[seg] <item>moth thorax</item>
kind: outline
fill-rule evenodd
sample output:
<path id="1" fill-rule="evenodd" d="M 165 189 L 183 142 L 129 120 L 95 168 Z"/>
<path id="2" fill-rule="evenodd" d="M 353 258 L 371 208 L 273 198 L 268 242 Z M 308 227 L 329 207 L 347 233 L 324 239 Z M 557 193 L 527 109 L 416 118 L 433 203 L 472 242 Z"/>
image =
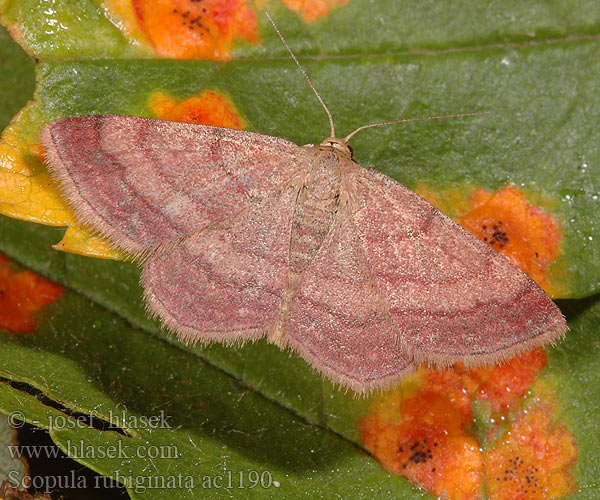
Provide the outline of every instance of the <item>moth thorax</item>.
<path id="1" fill-rule="evenodd" d="M 351 160 L 353 155 L 351 148 L 347 145 L 343 139 L 339 139 L 335 137 L 329 137 L 323 141 L 320 145 L 326 147 L 334 149 L 335 151 L 339 153 L 343 156 Z"/>
<path id="2" fill-rule="evenodd" d="M 313 166 L 310 172 L 304 180 L 304 184 L 303 188 L 299 194 L 298 203 L 303 205 L 310 206 L 315 210 L 326 212 L 336 211 L 340 192 L 341 177 L 340 160 L 330 151 L 319 154 L 319 159 Z"/>

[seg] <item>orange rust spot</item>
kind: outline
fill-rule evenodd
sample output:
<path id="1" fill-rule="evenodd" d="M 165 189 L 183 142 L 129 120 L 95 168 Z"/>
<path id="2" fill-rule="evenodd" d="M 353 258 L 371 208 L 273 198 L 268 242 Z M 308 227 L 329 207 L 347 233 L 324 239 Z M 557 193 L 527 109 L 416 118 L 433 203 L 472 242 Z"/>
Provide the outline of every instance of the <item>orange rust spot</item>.
<path id="1" fill-rule="evenodd" d="M 461 428 L 467 426 L 471 421 L 473 417 L 470 396 L 465 390 L 461 379 L 456 370 L 451 368 L 444 370 L 427 370 L 424 374 L 426 384 L 422 390 L 436 393 L 442 396 L 448 400 L 452 407 L 459 411 L 460 421 L 455 423 Z M 442 415 L 438 413 L 431 419 L 432 423 L 440 423 L 439 420 L 448 420 Z"/>
<path id="2" fill-rule="evenodd" d="M 335 7 L 348 3 L 350 0 L 282 0 L 282 3 L 291 10 L 301 14 L 305 22 L 312 22 L 320 18 L 329 14 Z"/>
<path id="3" fill-rule="evenodd" d="M 246 127 L 246 123 L 236 110 L 227 96 L 210 90 L 205 90 L 198 96 L 191 97 L 180 102 L 176 102 L 173 98 L 163 93 L 154 93 L 150 99 L 150 107 L 159 119 L 215 126 L 237 129 L 242 129 Z"/>
<path id="4" fill-rule="evenodd" d="M 513 186 L 508 186 L 493 194 L 488 193 L 481 189 L 477 190 L 472 198 L 474 209 L 459 219 L 459 223 L 483 241 L 510 259 L 539 284 L 543 288 L 550 293 L 552 288 L 547 275 L 551 264 L 557 258 L 560 249 L 561 231 L 557 220 L 536 206 L 530 205 L 522 192 Z"/>
<path id="5" fill-rule="evenodd" d="M 30 271 L 15 272 L 9 259 L 0 254 L 0 328 L 15 333 L 29 333 L 35 330 L 37 325 L 33 314 L 57 300 L 64 291 L 63 287 L 55 284 Z"/>
<path id="6" fill-rule="evenodd" d="M 499 366 L 487 368 L 466 368 L 460 364 L 443 371 L 420 370 L 417 382 L 411 381 L 407 387 L 400 386 L 394 391 L 373 400 L 369 413 L 359 422 L 362 442 L 388 471 L 405 477 L 434 495 L 455 500 L 482 499 L 484 489 L 492 500 L 536 500 L 544 498 L 557 498 L 572 492 L 575 486 L 571 468 L 576 456 L 573 437 L 565 426 L 551 426 L 551 416 L 559 410 L 552 392 L 536 391 L 536 399 L 544 403 L 543 411 L 540 404 L 527 413 L 517 404 L 530 388 L 537 374 L 547 365 L 546 353 L 540 348 Z M 484 455 L 476 438 L 470 432 L 473 422 L 472 398 L 490 402 L 495 411 L 512 411 L 519 416 L 508 433 L 502 434 L 502 427 L 497 426 L 487 431 L 488 439 L 496 433 L 495 446 Z M 513 481 L 507 493 L 500 482 Z M 524 488 L 536 479 L 539 488 Z M 524 461 L 515 462 L 517 456 Z"/>
<path id="7" fill-rule="evenodd" d="M 565 270 L 553 265 L 559 255 L 562 235 L 558 221 L 538 207 L 528 203 L 523 193 L 515 187 L 507 186 L 493 194 L 483 189 L 467 186 L 447 188 L 442 190 L 425 183 L 418 183 L 414 190 L 425 199 L 456 220 L 472 233 L 492 247 L 509 258 L 541 286 L 552 297 L 562 296 Z"/>
<path id="8" fill-rule="evenodd" d="M 504 438 L 485 454 L 487 492 L 490 500 L 545 500 L 557 498 L 573 493 L 576 489 L 574 477 L 574 465 L 577 458 L 576 446 L 573 437 L 566 427 L 552 424 L 549 412 L 539 405 L 521 416 L 512 426 L 510 433 L 505 434 Z"/>
<path id="9" fill-rule="evenodd" d="M 506 411 L 512 405 L 524 397 L 540 371 L 544 369 L 547 364 L 547 353 L 542 349 L 536 349 L 514 358 L 508 362 L 488 367 L 474 367 L 467 370 L 458 365 L 456 369 L 460 376 L 461 381 L 469 394 L 479 400 L 489 402 L 494 412 Z"/>
<path id="10" fill-rule="evenodd" d="M 159 55 L 182 59 L 190 59 L 195 58 L 217 60 L 231 60 L 231 49 L 235 40 L 242 39 L 254 44 L 258 43 L 258 26 L 256 17 L 247 0 L 133 0 L 134 11 L 141 29 Z"/>
<path id="11" fill-rule="evenodd" d="M 417 394 L 404 399 L 395 421 L 381 417 L 380 413 L 371 413 L 360 421 L 362 441 L 387 470 L 405 477 L 436 496 L 458 500 L 474 500 L 482 498 L 481 486 L 482 482 L 483 464 L 479 446 L 474 436 L 464 431 L 471 419 L 471 408 L 465 405 L 464 395 L 460 395 L 458 386 L 450 386 L 447 394 L 438 391 L 443 386 L 443 379 L 458 381 L 451 371 L 440 372 L 441 378 L 434 376 L 428 379 Z"/>

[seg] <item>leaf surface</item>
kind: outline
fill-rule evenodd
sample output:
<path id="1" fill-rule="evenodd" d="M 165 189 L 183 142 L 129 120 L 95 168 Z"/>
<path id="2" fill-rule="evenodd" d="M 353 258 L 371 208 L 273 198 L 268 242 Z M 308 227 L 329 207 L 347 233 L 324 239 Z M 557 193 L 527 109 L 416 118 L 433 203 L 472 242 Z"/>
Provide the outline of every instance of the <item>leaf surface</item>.
<path id="1" fill-rule="evenodd" d="M 0 149 L 0 212 L 50 227 L 3 217 L 0 227 L 0 249 L 27 266 L 75 291 L 48 310 L 48 322 L 31 338 L 3 337 L 4 377 L 29 383 L 72 410 L 104 416 L 124 403 L 130 415 L 148 415 L 167 404 L 180 426 L 176 431 L 154 431 L 131 438 L 91 429 L 53 430 L 53 439 L 65 449 L 69 439 L 83 440 L 96 448 L 129 441 L 136 447 L 174 443 L 186 450 L 181 459 L 155 462 L 159 474 L 174 470 L 212 475 L 222 473 L 226 456 L 231 470 L 269 470 L 282 485 L 272 495 L 339 494 L 346 498 L 374 492 L 416 498 L 424 495 L 402 479 L 389 475 L 348 441 L 363 447 L 359 423 L 374 403 L 369 399 L 356 400 L 321 380 L 298 358 L 260 341 L 237 349 L 214 345 L 188 348 L 165 336 L 145 315 L 136 265 L 59 253 L 50 247 L 61 240 L 64 225 L 81 230 L 49 181 L 37 143 L 41 127 L 55 118 L 93 112 L 158 116 L 157 95 L 182 103 L 209 88 L 227 97 L 250 130 L 286 138 L 300 144 L 320 142 L 328 133 L 325 114 L 259 11 L 259 42 L 235 41 L 230 62 L 149 59 L 156 54 L 148 41 L 119 30 L 106 3 L 57 1 L 53 12 L 44 14 L 38 1 L 4 1 L 0 6 L 3 23 L 29 53 L 39 58 L 36 96 L 4 133 Z M 474 2 L 380 2 L 376 6 L 355 0 L 310 23 L 280 4 L 268 7 L 332 111 L 340 136 L 365 123 L 405 117 L 491 110 L 487 117 L 421 122 L 368 130 L 352 139 L 356 158 L 363 166 L 373 166 L 428 197 L 457 219 L 471 212 L 479 189 L 493 195 L 509 184 L 516 187 L 530 203 L 559 222 L 558 253 L 547 266 L 548 287 L 556 297 L 585 297 L 598 292 L 600 259 L 597 251 L 600 150 L 594 119 L 600 111 L 597 88 L 600 11 L 596 2 L 510 2 L 494 7 Z M 557 390 L 563 421 L 573 434 L 579 448 L 576 475 L 579 491 L 573 498 L 595 498 L 599 443 L 594 439 L 598 401 L 588 387 L 596 387 L 597 345 L 590 341 L 596 329 L 597 309 L 593 298 L 567 304 L 572 330 L 559 348 L 550 351 L 550 364 L 540 377 Z M 49 415 L 63 415 L 9 386 L 2 386 L 3 412 L 21 403 L 29 420 L 41 422 Z M 109 255 L 88 233 L 80 232 L 78 245 L 83 254 Z M 104 474 L 115 476 L 123 462 L 100 459 L 81 461 Z M 149 477 L 153 473 L 146 460 L 133 460 L 130 465 L 133 477 Z M 7 72 L 3 72 L 2 98 L 15 109 L 15 101 Z M 487 409 L 478 425 L 480 436 L 485 436 Z M 15 59 L 9 68 L 32 67 Z M 261 426 L 268 419 L 274 422 L 266 433 Z M 162 493 L 148 490 L 142 496 L 151 498 Z"/>

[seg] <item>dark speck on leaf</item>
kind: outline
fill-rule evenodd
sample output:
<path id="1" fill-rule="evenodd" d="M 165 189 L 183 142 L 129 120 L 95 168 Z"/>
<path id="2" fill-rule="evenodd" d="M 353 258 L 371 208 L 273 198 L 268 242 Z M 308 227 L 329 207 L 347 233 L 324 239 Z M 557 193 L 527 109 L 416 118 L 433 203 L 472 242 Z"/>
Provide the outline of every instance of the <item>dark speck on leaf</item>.
<path id="1" fill-rule="evenodd" d="M 411 455 L 409 459 L 414 463 L 424 463 L 429 459 L 432 457 L 425 452 L 421 451 L 417 451 Z"/>
<path id="2" fill-rule="evenodd" d="M 493 236 L 497 241 L 508 242 L 508 238 L 506 233 L 501 231 L 495 231 L 493 234 Z"/>

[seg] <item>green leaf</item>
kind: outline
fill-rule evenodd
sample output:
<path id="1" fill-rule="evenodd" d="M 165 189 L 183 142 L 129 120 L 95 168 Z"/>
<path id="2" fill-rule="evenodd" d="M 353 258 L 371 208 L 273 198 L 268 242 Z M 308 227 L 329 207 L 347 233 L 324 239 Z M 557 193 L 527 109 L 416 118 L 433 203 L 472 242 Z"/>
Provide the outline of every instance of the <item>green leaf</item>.
<path id="1" fill-rule="evenodd" d="M 451 26 L 441 29 L 436 41 L 399 22 L 400 29 L 373 29 L 371 25 L 387 11 L 383 4 L 358 21 L 350 15 L 366 3 L 355 0 L 347 7 L 340 7 L 327 18 L 307 26 L 281 7 L 274 10 L 282 29 L 303 60 L 308 71 L 334 115 L 337 128 L 342 135 L 365 123 L 407 117 L 490 110 L 491 114 L 484 117 L 412 123 L 367 130 L 352 140 L 358 162 L 378 169 L 411 187 L 424 184 L 443 192 L 450 187 L 465 191 L 480 186 L 492 192 L 510 183 L 525 192 L 531 201 L 559 219 L 563 236 L 560 256 L 550 269 L 550 277 L 559 283 L 561 297 L 584 297 L 599 290 L 600 258 L 596 242 L 600 236 L 596 215 L 600 201 L 599 173 L 600 151 L 593 119 L 600 111 L 600 99 L 594 83 L 599 70 L 598 43 L 592 32 L 592 19 L 600 20 L 597 5 L 583 4 L 569 8 L 566 23 L 557 22 L 560 5 L 515 4 L 502 15 L 496 11 L 482 26 L 467 22 L 459 32 Z M 253 131 L 286 138 L 301 144 L 321 141 L 329 132 L 323 111 L 289 58 L 273 58 L 271 54 L 284 54 L 275 34 L 260 15 L 262 46 L 238 48 L 238 53 L 249 58 L 225 63 L 195 61 L 107 59 L 90 61 L 85 58 L 93 48 L 66 43 L 71 36 L 84 44 L 86 36 L 71 35 L 70 27 L 52 38 L 52 42 L 30 45 L 41 55 L 58 55 L 45 52 L 46 44 L 75 60 L 45 62 L 38 65 L 37 100 L 20 118 L 22 139 L 27 143 L 35 142 L 42 125 L 58 117 L 90 113 L 114 113 L 153 116 L 148 100 L 153 92 L 162 91 L 182 100 L 209 87 L 228 94 Z M 27 29 L 28 37 L 42 37 L 42 31 L 33 29 L 37 20 L 22 13 L 31 2 L 7 3 L 4 20 L 15 31 Z M 83 3 L 81 9 L 96 9 L 94 16 L 86 15 L 75 26 L 94 34 L 102 12 L 95 3 Z M 443 9 L 432 9 L 441 19 L 429 19 L 419 32 L 431 33 L 431 20 L 441 24 Z M 100 44 L 96 56 L 126 56 L 129 52 L 103 52 L 110 44 Z M 407 14 L 408 6 L 394 1 L 388 11 Z M 75 4 L 66 3 L 64 16 L 74 17 Z M 457 11 L 461 17 L 473 16 L 472 7 Z M 526 18 L 532 24 L 517 36 Z M 420 6 L 420 15 L 431 14 Z M 356 35 L 350 37 L 350 24 Z"/>
<path id="2" fill-rule="evenodd" d="M 596 499 L 600 490 L 600 463 L 597 459 L 600 453 L 600 422 L 597 417 L 600 411 L 600 394 L 595 389 L 600 382 L 600 371 L 597 366 L 600 355 L 600 343 L 597 337 L 600 320 L 600 297 L 596 296 L 584 300 L 561 303 L 569 321 L 570 330 L 566 339 L 556 348 L 550 350 L 550 363 L 543 376 L 556 388 L 561 406 L 561 416 L 575 436 L 578 448 L 577 480 L 579 487 L 579 492 L 571 498 L 584 499 Z"/>
<path id="3" fill-rule="evenodd" d="M 373 166 L 411 187 L 424 182 L 439 189 L 481 186 L 491 191 L 512 183 L 560 221 L 563 234 L 562 253 L 553 270 L 562 277 L 565 297 L 583 297 L 598 292 L 600 260 L 597 248 L 600 151 L 595 117 L 600 113 L 600 97 L 597 91 L 600 7 L 597 2 L 504 2 L 495 6 L 475 2 L 369 2 L 356 0 L 309 26 L 278 4 L 271 11 L 332 111 L 340 136 L 365 123 L 405 117 L 491 110 L 491 115 L 472 119 L 420 122 L 365 131 L 352 140 L 357 160 L 365 166 Z M 403 480 L 388 475 L 349 442 L 360 444 L 357 422 L 369 408 L 369 399 L 355 400 L 322 381 L 303 361 L 261 341 L 238 349 L 216 346 L 189 348 L 164 335 L 145 314 L 135 265 L 55 253 L 49 246 L 60 240 L 62 230 L 2 218 L 0 222 L 0 249 L 26 265 L 86 296 L 70 295 L 46 313 L 51 321 L 31 338 L 2 337 L 3 376 L 30 384 L 69 409 L 106 418 L 125 404 L 127 415 L 142 416 L 167 407 L 180 428 L 137 432 L 131 437 L 94 429 L 54 429 L 51 436 L 65 450 L 68 439 L 82 441 L 98 448 L 122 442 L 138 447 L 175 443 L 185 451 L 181 460 L 154 461 L 158 470 L 213 475 L 222 473 L 225 455 L 232 470 L 269 470 L 280 484 L 279 489 L 247 494 L 288 496 L 338 495 L 347 498 L 371 493 L 419 499 L 423 496 Z M 55 18 L 64 28 L 61 33 L 47 33 L 47 22 L 37 1 L 5 2 L 0 3 L 2 19 L 29 52 L 46 60 L 38 64 L 36 101 L 21 116 L 25 143 L 34 143 L 43 124 L 62 116 L 93 113 L 114 113 L 152 116 L 147 99 L 157 89 L 183 99 L 208 87 L 228 94 L 253 131 L 287 138 L 299 144 L 318 142 L 329 133 L 325 115 L 264 18 L 260 17 L 262 46 L 237 45 L 237 60 L 228 63 L 134 59 L 145 54 L 123 37 L 96 2 L 55 2 Z M 580 447 L 577 498 L 596 498 L 599 446 L 596 419 L 598 400 L 592 388 L 597 386 L 598 345 L 590 340 L 596 332 L 599 307 L 593 298 L 567 305 L 573 319 L 567 340 L 553 351 L 546 377 L 559 389 L 565 416 Z M 41 423 L 64 414 L 5 384 L 0 397 L 3 411 L 22 410 L 30 421 Z M 86 459 L 81 462 L 113 478 L 123 463 L 117 460 Z M 128 464 L 135 476 L 150 477 L 155 471 L 139 459 Z M 144 497 L 163 495 L 152 489 Z"/>
<path id="4" fill-rule="evenodd" d="M 130 493 L 133 498 L 188 498 L 229 496 L 230 492 L 213 485 L 207 493 L 206 478 L 232 475 L 233 491 L 241 489 L 240 480 L 247 488 L 240 494 L 248 498 L 296 498 L 299 492 L 310 497 L 327 492 L 349 498 L 359 494 L 400 496 L 414 494 L 415 489 L 402 479 L 386 473 L 368 455 L 335 434 L 305 421 L 198 358 L 141 331 L 129 328 L 124 320 L 74 293 L 70 293 L 45 310 L 43 316 L 50 319 L 32 335 L 0 336 L 0 376 L 40 389 L 54 403 L 50 405 L 6 383 L 0 384 L 0 411 L 50 430 L 51 437 L 66 453 L 98 472 L 120 479 L 131 477 Z M 74 412 L 92 415 L 118 428 L 101 430 L 79 422 Z M 181 476 L 175 486 L 161 490 L 151 489 L 152 481 L 173 481 Z M 268 488 L 255 483 L 261 476 Z"/>
<path id="5" fill-rule="evenodd" d="M 33 335 L 0 336 L 0 376 L 41 390 L 52 405 L 7 384 L 0 384 L 0 411 L 50 430 L 52 438 L 62 449 L 99 473 L 118 478 L 136 478 L 130 489 L 133 498 L 169 498 L 173 491 L 141 490 L 153 481 L 175 481 L 174 477 L 194 477 L 194 495 L 202 494 L 205 477 L 226 477 L 230 470 L 236 479 L 252 470 L 279 483 L 280 487 L 244 492 L 250 498 L 278 497 L 295 499 L 300 491 L 309 496 L 325 493 L 349 498 L 365 494 L 423 498 L 405 480 L 387 474 L 365 454 L 332 431 L 334 421 L 318 427 L 263 397 L 245 383 L 239 382 L 199 358 L 140 330 L 131 329 L 122 319 L 75 293 L 68 293 L 58 302 L 46 309 L 40 318 L 42 325 Z M 574 435 L 579 448 L 577 468 L 578 499 L 595 498 L 599 473 L 600 431 L 595 416 L 600 409 L 600 398 L 594 389 L 600 382 L 597 360 L 600 355 L 600 343 L 589 340 L 600 319 L 600 299 L 593 298 L 564 304 L 571 330 L 559 347 L 551 350 L 549 366 L 542 376 L 558 393 L 562 409 L 560 419 Z M 76 422 L 77 414 L 91 414 L 122 429 L 121 433 L 111 429 L 98 430 Z M 338 406 L 337 419 L 351 419 L 360 402 L 346 414 L 354 400 L 346 399 L 345 408 Z M 98 456 L 111 450 L 128 450 L 128 457 L 111 458 Z M 150 461 L 140 457 L 149 452 L 164 454 Z M 158 417 L 154 425 L 145 424 L 143 418 Z M 214 499 L 230 493 L 214 489 Z M 177 491 L 178 497 L 189 498 L 185 488 Z M 320 412 L 325 413 L 326 397 Z"/>
<path id="6" fill-rule="evenodd" d="M 338 130 L 344 134 L 367 122 L 391 120 L 397 117 L 485 110 L 492 110 L 491 116 L 458 120 L 408 124 L 366 131 L 354 139 L 355 158 L 364 166 L 373 166 L 412 188 L 418 181 L 439 186 L 481 186 L 493 191 L 509 183 L 546 201 L 539 204 L 559 218 L 564 233 L 563 254 L 555 266 L 566 273 L 565 296 L 583 296 L 598 290 L 600 266 L 597 241 L 600 237 L 596 214 L 600 198 L 599 179 L 600 147 L 588 118 L 600 113 L 595 77 L 600 72 L 599 45 L 595 42 L 568 42 L 515 49 L 492 49 L 441 56 L 370 56 L 340 60 L 304 61 L 307 69 L 334 114 Z M 189 97 L 208 87 L 228 94 L 254 131 L 290 139 L 299 144 L 320 142 L 328 133 L 324 114 L 308 87 L 288 61 L 282 61 L 217 63 L 166 61 L 110 61 L 43 63 L 38 68 L 37 108 L 44 122 L 63 116 L 109 113 L 149 116 L 148 99 L 159 88 L 179 98 Z M 401 87 L 391 86 L 390 82 L 401 82 Z"/>
<path id="7" fill-rule="evenodd" d="M 33 94 L 35 84 L 33 72 L 35 64 L 12 39 L 5 29 L 0 26 L 0 83 L 1 87 L 0 96 L 0 129 L 2 129 L 9 123 L 10 119 L 14 116 Z"/>
<path id="8" fill-rule="evenodd" d="M 66 0 L 48 4 L 37 0 L 29 1 L 0 0 L 0 11 L 3 24 L 11 29 L 13 36 L 30 55 L 41 58 L 52 57 L 60 58 L 69 57 L 117 57 L 121 56 L 138 57 L 148 56 L 149 52 L 129 42 L 122 32 L 110 21 L 97 3 L 90 1 Z"/>
<path id="9" fill-rule="evenodd" d="M 567 3 L 561 0 L 506 0 L 500 3 L 484 3 L 471 0 L 443 1 L 425 0 L 416 5 L 412 1 L 380 0 L 375 5 L 365 0 L 352 0 L 346 5 L 334 8 L 332 14 L 308 25 L 278 2 L 269 4 L 268 10 L 276 19 L 287 40 L 298 54 L 377 54 L 424 49 L 471 48 L 498 44 L 540 41 L 597 34 L 600 7 L 595 0 L 574 0 Z M 100 2 L 92 0 L 54 0 L 50 8 L 40 0 L 1 0 L 0 8 L 4 24 L 24 28 L 15 30 L 15 37 L 28 52 L 42 58 L 116 57 L 131 58 L 149 55 L 148 51 L 141 48 L 123 35 Z M 262 46 L 241 45 L 236 51 L 236 57 L 263 56 L 267 53 L 289 57 L 260 11 L 256 11 L 260 17 Z"/>

